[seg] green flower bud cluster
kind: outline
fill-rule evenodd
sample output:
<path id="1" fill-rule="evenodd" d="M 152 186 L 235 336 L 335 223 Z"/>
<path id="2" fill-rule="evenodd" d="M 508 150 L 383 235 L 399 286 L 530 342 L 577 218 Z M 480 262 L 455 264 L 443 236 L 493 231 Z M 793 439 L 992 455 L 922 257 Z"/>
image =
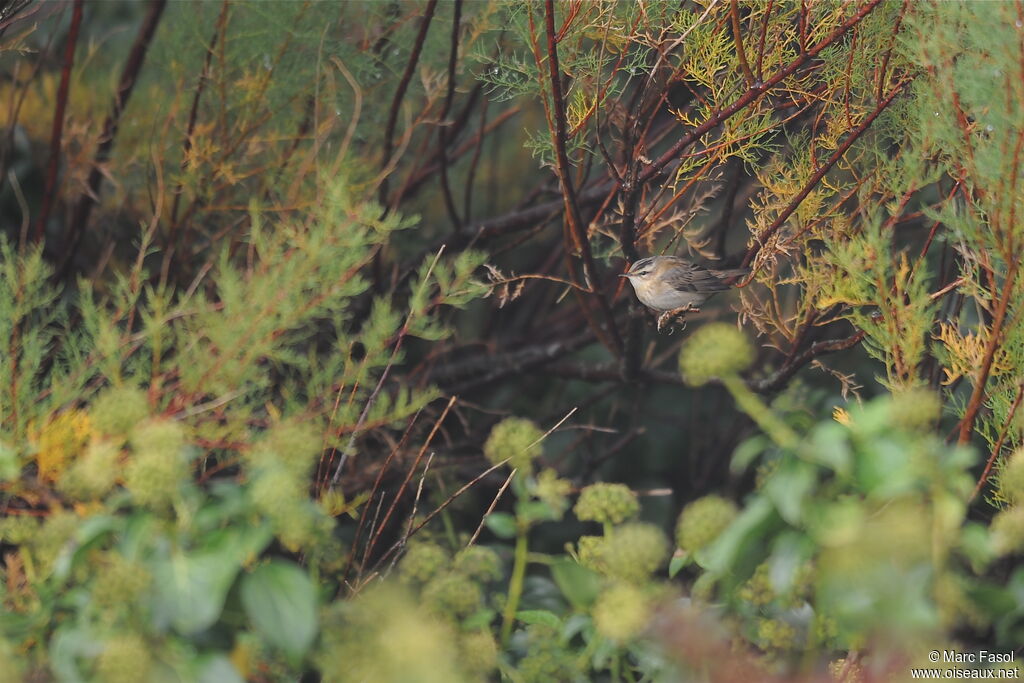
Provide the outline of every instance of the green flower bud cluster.
<path id="1" fill-rule="evenodd" d="M 600 562 L 603 566 L 603 573 L 610 578 L 637 583 L 645 581 L 664 563 L 668 554 L 668 544 L 662 531 L 652 524 L 633 522 L 615 528 L 603 540 L 600 552 Z"/>
<path id="2" fill-rule="evenodd" d="M 838 625 L 835 619 L 829 615 L 818 612 L 814 617 L 811 624 L 810 635 L 812 641 L 830 649 L 835 649 L 837 645 L 838 632 Z M 850 647 L 853 648 L 851 643 Z"/>
<path id="3" fill-rule="evenodd" d="M 580 536 L 577 542 L 577 554 L 579 563 L 583 566 L 603 574 L 607 573 L 607 567 L 604 561 L 603 555 L 605 543 L 604 536 Z"/>
<path id="4" fill-rule="evenodd" d="M 461 550 L 453 560 L 448 552 L 438 544 L 430 541 L 420 541 L 410 544 L 400 564 L 400 574 L 402 581 L 408 584 L 421 587 L 422 600 L 435 614 L 460 619 L 478 612 L 485 604 L 481 583 L 499 578 L 501 574 L 501 561 L 492 549 L 474 546 Z"/>
<path id="5" fill-rule="evenodd" d="M 694 553 L 709 545 L 729 526 L 738 514 L 737 508 L 731 501 L 715 495 L 709 495 L 692 502 L 685 507 L 679 518 L 676 533 L 676 540 L 679 547 L 688 552 Z"/>
<path id="6" fill-rule="evenodd" d="M 141 681 L 149 680 L 149 674 L 152 664 L 150 649 L 140 636 L 129 634 L 122 634 L 108 640 L 103 645 L 103 649 L 96 661 L 96 669 L 97 679 L 109 683 L 134 683 Z"/>
<path id="7" fill-rule="evenodd" d="M 797 645 L 797 631 L 791 624 L 779 619 L 762 619 L 758 621 L 757 639 L 761 648 L 767 651 L 786 651 L 794 649 Z"/>
<path id="8" fill-rule="evenodd" d="M 557 471 L 549 468 L 542 471 L 537 477 L 534 490 L 534 495 L 549 506 L 559 519 L 568 506 L 568 496 L 572 489 L 572 484 L 567 480 L 558 478 Z"/>
<path id="9" fill-rule="evenodd" d="M 250 456 L 251 461 L 258 468 L 272 469 L 280 464 L 301 481 L 307 479 L 321 452 L 323 443 L 322 436 L 312 423 L 295 420 L 287 420 L 276 424 L 268 430 L 262 439 L 255 447 Z"/>
<path id="10" fill-rule="evenodd" d="M 3 662 L 3 666 L 0 666 L 0 683 L 22 683 L 27 680 L 24 676 L 24 664 L 21 657 L 14 645 L 4 638 L 0 637 L 0 662 Z"/>
<path id="11" fill-rule="evenodd" d="M 601 635 L 619 644 L 627 643 L 639 635 L 648 623 L 651 612 L 651 601 L 643 589 L 629 583 L 617 583 L 600 595 L 591 610 L 595 626 Z"/>
<path id="12" fill-rule="evenodd" d="M 450 615 L 460 619 L 478 611 L 483 606 L 483 595 L 479 585 L 462 574 L 455 572 L 447 572 L 431 578 L 423 587 L 422 596 L 424 603 L 437 613 L 441 615 Z"/>
<path id="13" fill-rule="evenodd" d="M 994 516 L 990 525 L 990 531 L 993 549 L 998 555 L 1014 554 L 1024 552 L 1024 505 L 1016 505 L 1008 509 L 1000 511 Z"/>
<path id="14" fill-rule="evenodd" d="M 93 583 L 91 593 L 93 602 L 103 608 L 114 608 L 132 604 L 140 598 L 149 586 L 152 578 L 149 572 L 142 566 L 115 552 L 111 552 L 106 554 L 98 564 L 99 568 Z"/>
<path id="15" fill-rule="evenodd" d="M 6 543 L 18 546 L 22 545 L 33 539 L 40 529 L 41 523 L 37 518 L 26 515 L 11 515 L 0 519 L 0 539 Z"/>
<path id="16" fill-rule="evenodd" d="M 1024 446 L 1013 452 L 999 471 L 998 482 L 998 491 L 1001 498 L 1014 505 L 1024 503 Z"/>
<path id="17" fill-rule="evenodd" d="M 88 501 L 100 499 L 114 487 L 119 470 L 118 463 L 121 453 L 120 447 L 112 440 L 98 440 L 94 438 L 86 449 L 83 455 L 61 474 L 58 483 L 58 488 L 72 499 L 82 501 Z"/>
<path id="18" fill-rule="evenodd" d="M 149 414 L 148 402 L 145 392 L 133 387 L 123 386 L 106 388 L 90 406 L 89 415 L 95 431 L 102 435 L 123 438 L 128 436 L 138 423 L 146 419 Z"/>
<path id="19" fill-rule="evenodd" d="M 441 546 L 432 542 L 414 542 L 410 543 L 400 564 L 401 579 L 407 583 L 422 584 L 445 571 L 450 561 L 449 553 Z"/>
<path id="20" fill-rule="evenodd" d="M 459 640 L 460 661 L 467 674 L 474 680 L 489 680 L 488 676 L 494 671 L 498 663 L 498 647 L 494 637 L 489 631 L 481 629 L 462 634 Z"/>
<path id="21" fill-rule="evenodd" d="M 329 531 L 334 521 L 325 515 L 309 497 L 303 482 L 297 475 L 280 464 L 258 470 L 250 486 L 250 495 L 256 509 L 270 521 L 276 536 L 287 549 L 295 551 L 305 548 L 316 542 L 319 530 Z"/>
<path id="22" fill-rule="evenodd" d="M 323 646 L 317 662 L 325 680 L 347 683 L 373 682 L 392 683 L 414 679 L 420 683 L 448 683 L 466 680 L 458 666 L 459 644 L 450 625 L 419 606 L 413 597 L 393 583 L 383 583 L 362 592 L 353 600 L 336 603 L 336 609 L 329 610 L 324 619 Z"/>
<path id="23" fill-rule="evenodd" d="M 791 593 L 791 606 L 798 606 L 804 602 L 810 600 L 814 593 L 817 576 L 816 565 L 812 562 L 806 562 L 798 568 L 794 577 Z"/>
<path id="24" fill-rule="evenodd" d="M 491 463 L 498 464 L 508 459 L 508 466 L 529 473 L 532 469 L 532 461 L 542 453 L 542 446 L 540 442 L 544 434 L 532 421 L 521 418 L 506 418 L 493 428 L 484 446 L 484 454 Z"/>
<path id="25" fill-rule="evenodd" d="M 597 483 L 586 487 L 582 490 L 573 511 L 581 521 L 594 521 L 604 524 L 616 525 L 635 517 L 639 511 L 639 503 L 636 495 L 626 485 L 615 483 Z"/>
<path id="26" fill-rule="evenodd" d="M 527 626 L 527 653 L 518 663 L 517 670 L 523 683 L 549 683 L 553 681 L 574 681 L 580 672 L 580 667 L 571 650 L 561 643 L 557 630 L 550 626 L 538 625 Z"/>
<path id="27" fill-rule="evenodd" d="M 747 368 L 753 362 L 754 354 L 752 346 L 745 335 L 734 326 L 726 323 L 711 323 L 700 328 L 685 342 L 681 350 L 679 360 L 680 370 L 688 383 L 695 386 L 703 385 L 712 379 L 738 374 Z"/>
<path id="28" fill-rule="evenodd" d="M 845 658 L 841 658 L 830 662 L 828 666 L 829 673 L 833 681 L 847 683 L 864 683 L 864 671 L 860 664 L 856 662 L 850 662 Z"/>
<path id="29" fill-rule="evenodd" d="M 173 501 L 182 482 L 188 476 L 189 466 L 184 456 L 185 435 L 181 425 L 171 420 L 154 420 L 139 423 L 132 431 L 130 438 L 133 453 L 125 470 L 125 486 L 139 504 L 155 509 L 163 509 Z"/>
<path id="30" fill-rule="evenodd" d="M 754 574 L 743 585 L 739 590 L 738 597 L 745 602 L 758 607 L 763 607 L 771 603 L 777 597 L 770 578 L 770 566 L 766 563 L 761 563 L 755 570 Z"/>
<path id="31" fill-rule="evenodd" d="M 501 560 L 497 553 L 490 548 L 474 545 L 461 551 L 454 557 L 454 570 L 474 580 L 485 581 L 491 581 L 499 579 L 502 573 Z"/>
<path id="32" fill-rule="evenodd" d="M 80 520 L 75 514 L 63 510 L 55 512 L 48 517 L 35 535 L 28 541 L 37 558 L 42 575 L 47 575 L 52 571 L 53 565 L 61 551 L 71 539 L 78 527 Z"/>
<path id="33" fill-rule="evenodd" d="M 905 430 L 916 432 L 925 432 L 932 428 L 941 415 L 942 405 L 940 397 L 935 393 L 926 389 L 912 389 L 894 395 L 889 406 L 889 417 L 892 424 Z"/>
<path id="34" fill-rule="evenodd" d="M 997 555 L 1003 555 L 1024 553 L 1024 446 L 1016 450 L 1006 459 L 998 473 L 997 486 L 998 497 L 1011 506 L 997 513 L 992 520 L 989 528 L 992 548 Z"/>

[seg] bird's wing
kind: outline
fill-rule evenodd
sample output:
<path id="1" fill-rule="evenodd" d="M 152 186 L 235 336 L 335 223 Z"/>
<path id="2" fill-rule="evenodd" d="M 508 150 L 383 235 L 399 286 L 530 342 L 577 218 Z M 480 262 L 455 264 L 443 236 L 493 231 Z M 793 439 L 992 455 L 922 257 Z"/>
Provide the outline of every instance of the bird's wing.
<path id="1" fill-rule="evenodd" d="M 714 292 L 727 290 L 730 286 L 723 282 L 722 278 L 731 276 L 730 271 L 713 271 L 695 264 L 680 262 L 671 269 L 667 276 L 669 282 L 677 291 L 692 292 Z"/>

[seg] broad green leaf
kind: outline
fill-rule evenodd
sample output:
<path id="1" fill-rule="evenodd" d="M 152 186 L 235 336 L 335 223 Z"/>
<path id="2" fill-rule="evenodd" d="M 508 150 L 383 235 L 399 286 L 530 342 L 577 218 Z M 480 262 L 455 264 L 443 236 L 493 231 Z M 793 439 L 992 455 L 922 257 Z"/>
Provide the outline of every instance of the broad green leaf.
<path id="1" fill-rule="evenodd" d="M 514 517 L 507 513 L 491 513 L 486 519 L 486 525 L 498 538 L 509 539 L 515 537 L 516 533 L 516 521 Z"/>
<path id="2" fill-rule="evenodd" d="M 272 539 L 271 533 L 265 527 L 251 527 L 243 529 L 232 529 L 216 535 L 204 550 L 188 553 L 176 550 L 156 559 L 153 568 L 155 592 L 154 597 L 154 617 L 158 626 L 168 622 L 182 635 L 193 634 L 211 627 L 220 617 L 227 594 L 243 564 L 258 554 Z"/>
<path id="3" fill-rule="evenodd" d="M 593 571 L 579 564 L 570 558 L 564 557 L 555 560 L 551 565 L 552 577 L 562 593 L 575 609 L 586 610 L 596 599 L 600 590 L 600 577 Z"/>
<path id="4" fill-rule="evenodd" d="M 547 610 L 541 610 L 524 610 L 516 613 L 516 619 L 524 623 L 532 625 L 538 624 L 550 626 L 556 628 L 560 628 L 562 622 L 557 615 Z"/>
<path id="5" fill-rule="evenodd" d="M 750 553 L 756 550 L 754 546 L 770 535 L 771 528 L 780 522 L 773 505 L 765 497 L 756 497 L 740 514 L 734 521 L 709 547 L 702 550 L 695 555 L 696 562 L 709 571 L 716 574 L 727 574 L 734 568 L 739 558 L 746 553 Z"/>
<path id="6" fill-rule="evenodd" d="M 61 550 L 54 564 L 54 576 L 59 581 L 66 580 L 70 572 L 91 550 L 108 533 L 121 526 L 121 519 L 108 515 L 102 515 L 89 518 L 81 522 L 75 530 L 72 543 L 66 544 Z"/>
<path id="7" fill-rule="evenodd" d="M 244 683 L 244 679 L 226 656 L 218 654 L 202 656 L 197 663 L 198 668 L 197 683 Z"/>
<path id="8" fill-rule="evenodd" d="M 802 522 L 805 500 L 811 494 L 817 483 L 815 466 L 792 458 L 786 458 L 768 479 L 763 488 L 764 493 L 772 502 L 784 520 L 795 526 L 799 526 Z"/>
<path id="9" fill-rule="evenodd" d="M 687 552 L 679 550 L 674 554 L 670 560 L 668 571 L 669 578 L 673 578 L 685 567 L 692 562 L 692 556 Z"/>
<path id="10" fill-rule="evenodd" d="M 242 580 L 240 595 L 243 606 L 254 627 L 267 641 L 280 648 L 293 657 L 300 658 L 306 653 L 315 638 L 318 628 L 317 616 L 318 602 L 315 588 L 306 573 L 296 565 L 290 562 L 275 560 L 259 567 Z"/>

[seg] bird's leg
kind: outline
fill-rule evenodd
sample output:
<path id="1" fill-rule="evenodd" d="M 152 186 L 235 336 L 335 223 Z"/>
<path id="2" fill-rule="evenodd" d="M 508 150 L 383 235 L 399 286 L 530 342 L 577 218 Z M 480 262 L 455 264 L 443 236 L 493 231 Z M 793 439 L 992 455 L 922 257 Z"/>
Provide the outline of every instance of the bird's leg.
<path id="1" fill-rule="evenodd" d="M 674 318 L 681 315 L 685 316 L 686 313 L 691 312 L 698 312 L 701 310 L 692 304 L 687 304 L 686 306 L 663 312 L 659 317 L 657 323 L 657 331 L 661 331 L 665 323 Z M 684 329 L 685 327 L 685 317 L 684 319 Z"/>

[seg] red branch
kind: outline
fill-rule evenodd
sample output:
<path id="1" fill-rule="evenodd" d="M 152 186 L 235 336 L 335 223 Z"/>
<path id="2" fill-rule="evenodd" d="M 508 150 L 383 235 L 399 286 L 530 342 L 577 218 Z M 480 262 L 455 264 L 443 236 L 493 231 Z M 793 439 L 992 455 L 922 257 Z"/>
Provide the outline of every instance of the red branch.
<path id="1" fill-rule="evenodd" d="M 40 212 L 35 227 L 34 240 L 39 243 L 44 237 L 46 224 L 55 198 L 58 169 L 65 115 L 75 50 L 83 14 L 84 0 L 75 0 L 65 50 L 60 82 L 57 97 L 56 108 L 52 125 L 45 186 Z"/>
<path id="2" fill-rule="evenodd" d="M 869 0 L 853 16 L 838 27 L 820 42 L 798 56 L 788 65 L 763 83 L 756 83 L 745 92 L 740 98 L 711 117 L 703 124 L 691 130 L 644 170 L 639 178 L 640 182 L 645 182 L 661 172 L 663 168 L 676 159 L 683 150 L 711 130 L 732 116 L 798 70 L 823 50 L 837 41 L 876 7 L 883 0 Z"/>
<path id="3" fill-rule="evenodd" d="M 556 171 L 562 187 L 566 213 L 566 221 L 575 247 L 580 253 L 587 285 L 593 292 L 608 324 L 613 350 L 619 356 L 622 352 L 622 341 L 610 309 L 601 291 L 596 268 L 583 220 L 579 210 L 575 189 L 569 171 L 570 167 L 565 147 L 567 139 L 566 115 L 558 60 L 554 22 L 554 0 L 545 0 L 545 23 L 549 71 L 551 84 L 554 127 L 553 141 L 556 154 Z"/>
<path id="4" fill-rule="evenodd" d="M 742 267 L 748 267 L 761 248 L 772 235 L 779 230 L 789 217 L 799 206 L 810 192 L 833 166 L 868 128 L 910 81 L 908 80 L 897 85 L 884 100 L 879 103 L 875 110 L 864 119 L 858 127 L 854 129 L 823 165 L 814 173 L 805 185 L 778 216 L 774 222 L 759 235 L 748 251 L 742 263 Z"/>
<path id="5" fill-rule="evenodd" d="M 1003 326 L 1017 274 L 1019 259 L 1013 259 L 1010 263 L 986 347 L 982 364 L 978 372 L 977 379 L 964 416 L 960 424 L 958 443 L 963 444 L 969 440 L 977 414 L 983 401 L 985 386 L 993 364 L 995 353 L 999 346 Z"/>
<path id="6" fill-rule="evenodd" d="M 102 168 L 109 159 L 121 118 L 134 87 L 166 4 L 166 0 L 151 0 L 149 10 L 140 27 L 125 63 L 114 98 L 111 112 L 105 121 L 87 182 L 87 187 L 79 199 L 70 222 L 65 241 L 65 252 L 59 272 L 63 276 L 70 265 L 90 215 L 93 206 L 98 200 L 103 174 Z"/>
<path id="7" fill-rule="evenodd" d="M 391 160 L 394 134 L 400 107 L 414 72 L 437 5 L 437 0 L 429 0 L 407 64 L 400 81 L 391 105 L 385 130 L 383 152 L 381 166 L 386 169 Z M 381 183 L 379 197 L 381 204 L 387 207 L 387 191 L 388 185 L 386 177 Z"/>
<path id="8" fill-rule="evenodd" d="M 1007 433 L 1012 423 L 1018 408 L 1024 395 L 1024 383 L 1021 383 L 1006 419 L 1005 423 L 983 471 L 970 498 L 971 502 L 977 497 L 983 487 L 1000 452 Z"/>

